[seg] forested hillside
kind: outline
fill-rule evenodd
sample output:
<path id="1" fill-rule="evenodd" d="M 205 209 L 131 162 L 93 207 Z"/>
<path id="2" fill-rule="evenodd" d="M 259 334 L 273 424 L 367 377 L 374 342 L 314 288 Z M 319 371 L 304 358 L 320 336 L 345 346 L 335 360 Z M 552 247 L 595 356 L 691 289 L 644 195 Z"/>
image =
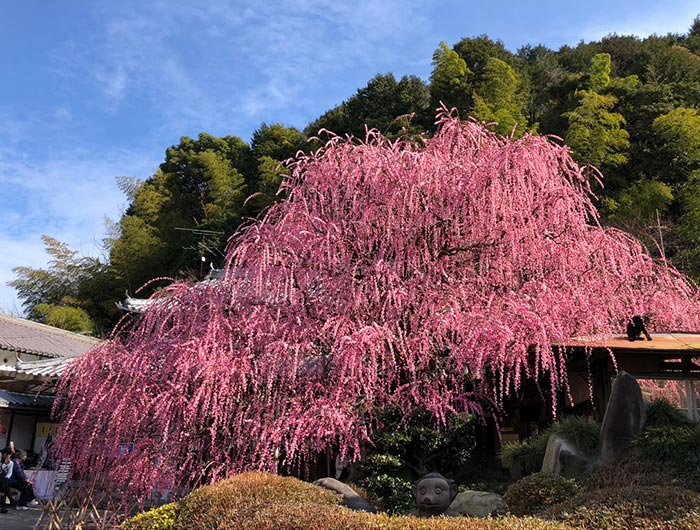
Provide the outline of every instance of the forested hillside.
<path id="1" fill-rule="evenodd" d="M 700 279 L 700 16 L 685 34 L 647 37 L 611 35 L 599 41 L 553 50 L 527 43 L 514 53 L 485 35 L 463 39 L 451 46 L 440 42 L 434 53 L 430 80 L 408 75 L 398 80 L 392 73 L 379 73 L 349 99 L 330 109 L 302 131 L 277 124 L 262 124 L 249 143 L 235 136 L 215 137 L 202 132 L 197 139 L 183 137 L 178 145 L 168 148 L 158 171 L 145 181 L 123 177 L 119 182 L 130 203 L 123 216 L 109 231 L 103 260 L 82 257 L 54 239 L 44 238 L 53 260 L 47 269 L 17 268 L 15 286 L 29 317 L 72 330 L 106 333 L 121 315 L 114 303 L 152 279 L 159 277 L 201 279 L 211 265 L 222 266 L 227 238 L 242 224 L 284 196 L 275 194 L 286 171 L 280 163 L 300 150 L 314 150 L 320 129 L 364 139 L 366 128 L 376 128 L 390 137 L 405 135 L 415 139 L 434 133 L 435 109 L 442 104 L 458 110 L 461 117 L 492 123 L 493 130 L 506 135 L 542 134 L 559 136 L 570 148 L 577 163 L 594 165 L 603 173 L 602 184 L 593 183 L 604 223 L 619 227 L 642 239 L 653 255 L 666 260 L 696 279 Z M 153 282 L 138 296 L 147 296 L 166 283 Z"/>

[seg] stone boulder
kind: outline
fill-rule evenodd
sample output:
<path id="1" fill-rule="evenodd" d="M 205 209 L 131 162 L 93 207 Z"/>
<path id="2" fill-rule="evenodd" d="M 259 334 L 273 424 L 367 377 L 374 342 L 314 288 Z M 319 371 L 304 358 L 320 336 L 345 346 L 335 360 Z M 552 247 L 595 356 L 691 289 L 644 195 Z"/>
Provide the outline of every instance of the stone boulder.
<path id="1" fill-rule="evenodd" d="M 612 387 L 610 398 L 605 412 L 602 425 L 599 445 L 600 449 L 599 459 L 602 464 L 608 464 L 616 462 L 628 455 L 632 441 L 640 433 L 645 422 L 646 412 L 641 390 L 635 378 L 622 370 L 618 375 Z"/>
<path id="2" fill-rule="evenodd" d="M 444 513 L 445 516 L 458 517 L 466 516 L 475 517 L 487 517 L 496 515 L 503 510 L 503 504 L 502 497 L 496 493 L 470 490 L 458 493 L 455 499 Z"/>
<path id="3" fill-rule="evenodd" d="M 566 478 L 573 478 L 584 473 L 587 468 L 590 464 L 589 458 L 564 439 L 555 435 L 551 435 L 548 440 L 543 461 L 541 472 L 556 477 L 562 476 Z"/>
<path id="4" fill-rule="evenodd" d="M 333 478 L 328 477 L 314 481 L 313 484 L 314 485 L 327 489 L 341 495 L 341 500 L 342 504 L 352 510 L 364 512 L 376 513 L 376 509 L 368 502 L 357 494 L 357 492 L 347 485 L 340 481 Z"/>

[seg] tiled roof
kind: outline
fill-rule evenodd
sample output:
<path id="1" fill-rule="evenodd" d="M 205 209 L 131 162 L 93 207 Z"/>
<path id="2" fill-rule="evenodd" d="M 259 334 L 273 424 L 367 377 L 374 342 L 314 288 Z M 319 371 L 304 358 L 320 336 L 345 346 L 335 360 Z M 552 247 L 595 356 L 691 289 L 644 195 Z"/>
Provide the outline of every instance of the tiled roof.
<path id="1" fill-rule="evenodd" d="M 34 408 L 38 407 L 43 408 L 50 408 L 52 405 L 54 400 L 53 396 L 22 393 L 4 390 L 0 390 L 0 408 L 21 408 L 25 407 L 30 408 Z"/>
<path id="2" fill-rule="evenodd" d="M 153 298 L 145 299 L 132 298 L 127 296 L 127 298 L 122 302 L 116 302 L 116 306 L 121 310 L 126 312 L 139 313 L 143 313 L 157 300 Z"/>
<path id="3" fill-rule="evenodd" d="M 42 379 L 57 378 L 61 376 L 66 369 L 76 358 L 54 358 L 37 361 L 17 362 L 15 368 L 17 375 L 17 379 Z"/>
<path id="4" fill-rule="evenodd" d="M 630 342 L 626 335 L 620 335 L 606 339 L 580 337 L 567 342 L 564 346 L 573 347 L 581 347 L 602 348 L 609 349 L 613 351 L 628 350 L 666 353 L 670 352 L 675 353 L 681 353 L 700 352 L 700 333 L 678 332 L 665 332 L 655 333 L 651 333 L 652 341 L 642 339 Z"/>
<path id="5" fill-rule="evenodd" d="M 52 358 L 61 357 L 68 358 L 79 357 L 102 341 L 98 339 L 63 330 L 28 320 L 15 318 L 0 314 L 0 349 L 7 350 L 13 352 L 30 354 Z"/>

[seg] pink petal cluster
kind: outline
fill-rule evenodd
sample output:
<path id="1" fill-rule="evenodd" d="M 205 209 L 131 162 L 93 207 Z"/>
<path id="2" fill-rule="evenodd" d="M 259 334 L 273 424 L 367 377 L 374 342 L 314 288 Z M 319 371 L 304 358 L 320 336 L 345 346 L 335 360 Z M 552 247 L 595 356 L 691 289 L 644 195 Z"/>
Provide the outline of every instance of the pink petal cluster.
<path id="1" fill-rule="evenodd" d="M 653 261 L 638 242 L 621 232 L 600 227 L 589 184 L 596 172 L 578 167 L 566 149 L 546 137 L 505 138 L 442 113 L 438 134 L 419 145 L 370 132 L 364 142 L 334 137 L 316 153 L 289 162 L 292 173 L 286 184 L 287 201 L 272 206 L 264 217 L 232 237 L 225 281 L 171 286 L 134 327 L 117 332 L 113 340 L 81 359 L 62 388 L 64 419 L 60 449 L 80 471 L 107 474 L 115 486 L 142 498 L 153 490 L 207 482 L 244 469 L 274 470 L 304 461 L 330 446 L 339 447 L 346 457 L 356 458 L 384 409 L 397 406 L 409 413 L 417 408 L 430 410 L 438 424 L 458 412 L 482 414 L 485 401 L 498 403 L 530 376 L 545 377 L 552 393 L 567 389 L 564 354 L 556 345 L 576 336 L 600 337 L 622 332 L 633 314 L 653 315 L 652 329 L 700 330 L 700 303 L 695 288 L 675 270 Z"/>

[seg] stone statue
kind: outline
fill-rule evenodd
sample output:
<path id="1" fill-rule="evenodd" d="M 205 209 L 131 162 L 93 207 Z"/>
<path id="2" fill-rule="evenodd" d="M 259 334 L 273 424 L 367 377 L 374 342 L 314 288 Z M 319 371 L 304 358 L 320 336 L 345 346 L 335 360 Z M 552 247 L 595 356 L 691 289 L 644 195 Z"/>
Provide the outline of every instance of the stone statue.
<path id="1" fill-rule="evenodd" d="M 419 517 L 430 517 L 439 515 L 445 512 L 457 495 L 457 486 L 455 482 L 447 479 L 439 473 L 429 473 L 414 483 L 414 488 Z"/>

